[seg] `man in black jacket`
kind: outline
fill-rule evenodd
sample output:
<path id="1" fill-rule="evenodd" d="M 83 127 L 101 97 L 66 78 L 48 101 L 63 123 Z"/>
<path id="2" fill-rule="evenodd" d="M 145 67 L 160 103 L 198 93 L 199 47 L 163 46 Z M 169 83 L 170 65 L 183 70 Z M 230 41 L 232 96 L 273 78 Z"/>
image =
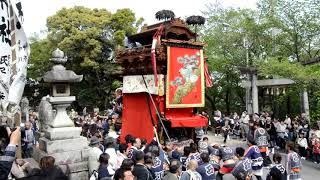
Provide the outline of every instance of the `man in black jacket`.
<path id="1" fill-rule="evenodd" d="M 133 170 L 133 174 L 137 179 L 142 180 L 153 180 L 153 178 L 151 174 L 147 168 L 144 164 L 144 156 L 145 156 L 144 152 L 140 151 L 137 151 L 135 155 L 135 159 L 136 165 L 135 165 Z"/>
<path id="2" fill-rule="evenodd" d="M 3 156 L 0 156 L 0 180 L 4 180 L 8 179 L 8 176 L 11 171 L 11 169 L 13 162 L 15 159 L 16 152 L 16 148 L 20 140 L 21 136 L 20 128 L 18 126 L 17 129 L 11 133 L 10 129 L 8 128 L 6 129 L 10 138 L 10 141 L 8 146 L 6 147 L 5 152 Z"/>

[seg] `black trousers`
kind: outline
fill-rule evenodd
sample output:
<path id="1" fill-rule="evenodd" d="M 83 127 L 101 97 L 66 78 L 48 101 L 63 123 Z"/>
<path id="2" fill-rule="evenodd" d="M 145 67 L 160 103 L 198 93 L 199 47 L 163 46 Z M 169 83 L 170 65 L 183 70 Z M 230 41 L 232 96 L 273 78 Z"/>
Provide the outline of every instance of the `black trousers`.
<path id="1" fill-rule="evenodd" d="M 320 154 L 314 154 L 314 161 L 318 163 L 320 163 Z"/>
<path id="2" fill-rule="evenodd" d="M 225 175 L 219 172 L 218 173 L 216 176 L 216 180 L 223 180 L 223 175 Z"/>
<path id="3" fill-rule="evenodd" d="M 285 139 L 278 136 L 276 139 L 276 142 L 277 146 L 278 146 L 282 149 L 286 148 L 285 147 L 286 142 Z"/>
<path id="4" fill-rule="evenodd" d="M 228 136 L 228 133 L 225 132 L 224 135 L 224 141 L 223 141 L 225 144 Z"/>
<path id="5" fill-rule="evenodd" d="M 299 152 L 301 157 L 306 157 L 307 155 L 307 151 L 304 147 L 300 147 L 299 145 Z"/>
<path id="6" fill-rule="evenodd" d="M 221 128 L 219 127 L 220 128 L 215 128 L 214 130 L 215 134 L 218 134 L 218 136 L 221 132 Z"/>

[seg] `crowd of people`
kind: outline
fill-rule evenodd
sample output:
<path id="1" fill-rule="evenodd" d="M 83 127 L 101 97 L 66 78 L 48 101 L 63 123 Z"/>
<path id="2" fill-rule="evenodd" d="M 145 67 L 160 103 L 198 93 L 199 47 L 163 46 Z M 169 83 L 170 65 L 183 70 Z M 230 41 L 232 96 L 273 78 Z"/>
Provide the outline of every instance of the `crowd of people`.
<path id="1" fill-rule="evenodd" d="M 246 141 L 248 136 L 254 127 L 254 123 L 258 124 L 259 126 L 267 131 L 268 135 L 268 146 L 271 152 L 274 152 L 274 150 L 284 150 L 286 142 L 290 141 L 294 142 L 294 147 L 301 157 L 303 159 L 308 159 L 314 161 L 314 163 L 319 164 L 320 162 L 319 158 L 320 156 L 320 134 L 319 125 L 317 124 L 312 127 L 311 128 L 309 122 L 304 112 L 299 116 L 294 117 L 292 121 L 288 115 L 285 119 L 280 120 L 276 118 L 272 118 L 272 115 L 266 112 L 259 114 L 250 115 L 245 111 L 239 116 L 236 112 L 230 116 L 222 116 L 220 111 L 215 111 L 213 120 L 212 125 L 213 131 L 215 136 L 224 136 L 224 143 L 230 137 L 242 139 Z"/>
<path id="2" fill-rule="evenodd" d="M 160 143 L 155 140 L 148 144 L 145 140 L 127 135 L 125 144 L 120 144 L 120 142 L 105 133 L 102 136 L 97 134 L 91 137 L 91 143 L 96 149 L 96 154 L 91 160 L 96 163 L 98 159 L 100 163 L 102 159 L 108 159 L 108 163 L 104 163 L 104 168 L 100 168 L 102 164 L 95 163 L 94 168 L 90 168 L 90 172 L 100 178 L 100 174 L 104 174 L 109 178 L 119 179 L 118 173 L 125 171 L 131 178 L 146 179 L 223 179 L 224 174 L 231 173 L 237 179 L 250 179 L 249 177 L 254 176 L 258 179 L 262 179 L 262 167 L 266 167 L 270 170 L 267 179 L 301 179 L 301 159 L 311 158 L 315 163 L 319 163 L 319 154 L 320 148 L 319 144 L 320 132 L 317 126 L 310 129 L 309 122 L 304 114 L 291 120 L 288 116 L 283 120 L 279 120 L 266 113 L 250 115 L 244 111 L 240 117 L 235 113 L 231 116 L 223 116 L 217 110 L 211 123 L 215 136 L 224 136 L 224 144 L 209 144 L 208 137 L 203 137 L 208 127 L 196 128 L 197 139 L 188 145 L 181 146 L 172 144 Z M 235 150 L 227 146 L 226 142 L 230 135 L 242 139 L 247 142 L 248 146 L 246 150 L 241 147 L 236 148 Z M 284 167 L 282 157 L 279 153 L 275 153 L 275 150 L 286 151 L 287 155 Z M 109 127 L 115 126 L 117 115 L 114 120 L 105 120 Z M 273 164 L 270 158 L 270 152 L 273 156 Z M 102 137 L 107 137 L 104 141 Z"/>
<path id="3" fill-rule="evenodd" d="M 27 161 L 27 158 L 31 158 L 33 153 L 34 148 L 39 148 L 38 139 L 40 136 L 40 123 L 36 112 L 30 111 L 27 117 L 29 119 L 22 119 L 22 122 L 18 128 L 19 130 L 19 135 L 14 135 L 16 131 L 12 132 L 10 128 L 6 126 L 0 126 L 6 129 L 0 129 L 1 136 L 0 141 L 0 180 L 5 179 L 36 179 L 43 180 L 68 179 L 68 172 L 63 172 L 55 163 L 55 159 L 50 156 L 46 156 L 41 159 L 39 163 L 40 168 L 32 167 L 31 163 Z M 82 127 L 81 135 L 86 137 L 92 141 L 95 139 L 102 142 L 108 137 L 116 140 L 121 132 L 121 118 L 120 118 L 122 110 L 122 94 L 121 89 L 117 89 L 115 93 L 116 97 L 112 103 L 114 107 L 110 110 L 106 111 L 104 115 L 98 115 L 97 111 L 90 113 L 86 113 L 86 107 L 80 116 L 73 110 L 70 111 L 69 116 L 74 120 L 75 126 Z M 108 162 L 108 157 L 112 157 L 116 155 L 111 148 L 104 148 L 108 154 L 100 160 L 101 163 Z M 18 144 L 21 144 L 22 158 L 17 160 L 15 156 Z M 17 139 L 19 142 L 12 143 L 6 142 L 8 138 L 3 138 L 2 134 L 8 134 L 5 136 Z M 91 148 L 90 159 L 95 153 L 94 148 Z M 3 133 L 3 130 L 8 132 Z"/>
<path id="4" fill-rule="evenodd" d="M 223 179 L 224 174 L 231 174 L 237 179 L 249 179 L 253 174 L 258 179 L 262 179 L 262 167 L 271 165 L 265 162 L 268 152 L 262 151 L 265 147 L 263 143 L 264 137 L 268 133 L 260 133 L 261 128 L 255 125 L 256 134 L 247 138 L 248 147 L 246 150 L 242 147 L 237 147 L 235 150 L 225 145 L 214 144 L 210 144 L 208 137 L 203 137 L 198 143 L 192 142 L 188 145 L 170 144 L 160 143 L 154 139 L 152 142 L 148 143 L 144 140 L 128 135 L 126 137 L 126 143 L 121 143 L 109 136 L 102 144 L 97 137 L 93 136 L 90 141 L 92 148 L 89 159 L 89 169 L 92 179 L 133 179 L 150 180 L 154 179 L 159 180 L 161 179 L 170 180 L 214 179 Z M 271 169 L 267 179 L 287 179 L 287 175 L 291 179 L 300 179 L 301 162 L 298 154 L 294 152 L 294 143 L 290 141 L 285 145 L 288 152 L 288 157 L 286 161 L 286 167 L 282 165 L 282 156 L 276 152 L 273 156 L 274 165 Z"/>
<path id="5" fill-rule="evenodd" d="M 142 180 L 163 179 L 167 180 L 218 179 L 223 179 L 224 174 L 231 174 L 237 179 L 250 179 L 253 175 L 258 179 L 262 179 L 262 167 L 267 166 L 264 162 L 267 157 L 263 150 L 265 148 L 264 140 L 268 133 L 262 131 L 256 122 L 253 136 L 248 135 L 247 140 L 248 148 L 238 147 L 235 150 L 225 145 L 214 144 L 210 144 L 208 137 L 203 137 L 198 143 L 192 142 L 188 144 L 179 143 L 175 144 L 165 143 L 160 143 L 155 139 L 148 143 L 142 139 L 128 135 L 125 138 L 126 143 L 121 143 L 114 138 L 107 136 L 102 143 L 97 136 L 93 136 L 90 139 L 89 165 L 90 179 L 115 179 L 124 180 L 137 179 Z M 274 165 L 270 170 L 267 179 L 300 179 L 301 165 L 300 159 L 298 154 L 294 152 L 294 143 L 290 141 L 286 145 L 288 156 L 286 160 L 286 166 L 282 166 L 282 156 L 276 152 L 273 156 Z M 40 165 L 40 169 L 33 169 L 25 179 L 65 179 L 67 178 L 58 167 L 54 165 L 54 158 L 49 156 L 41 158 Z M 2 179 L 6 179 L 10 171 L 14 159 L 16 147 L 20 139 L 20 130 L 18 129 L 13 132 L 7 131 L 11 134 L 10 142 L 0 160 L 0 168 Z"/>
<path id="6" fill-rule="evenodd" d="M 207 134 L 208 127 L 199 127 L 195 129 L 196 139 L 183 142 L 160 141 L 157 137 L 151 141 L 130 135 L 125 135 L 125 142 L 120 142 L 122 101 L 121 91 L 117 89 L 113 108 L 101 115 L 96 111 L 90 114 L 86 113 L 85 108 L 80 116 L 72 109 L 69 116 L 74 120 L 75 126 L 82 127 L 81 135 L 88 138 L 90 148 L 88 160 L 89 180 L 106 180 L 110 179 L 121 180 L 129 180 L 133 179 L 144 180 L 210 180 L 214 179 L 222 180 L 225 174 L 232 174 L 235 179 L 242 180 L 251 179 L 254 175 L 257 180 L 262 179 L 263 167 L 268 169 L 267 180 L 301 180 L 301 159 L 311 159 L 316 163 L 320 163 L 320 132 L 318 127 L 311 127 L 305 115 L 291 119 L 287 116 L 283 121 L 274 118 L 266 112 L 259 114 L 250 115 L 245 111 L 239 117 L 236 112 L 231 116 L 223 116 L 219 110 L 215 112 L 210 126 L 215 136 L 223 136 L 224 144 L 210 143 Z M 0 179 L 5 179 L 10 174 L 18 179 L 17 174 L 12 172 L 12 164 L 19 164 L 19 167 L 24 167 L 24 163 L 14 159 L 16 147 L 19 143 L 17 136 L 21 136 L 22 149 L 24 158 L 30 157 L 32 148 L 38 145 L 34 134 L 38 131 L 37 118 L 34 113 L 25 124 L 23 131 L 17 130 L 12 132 L 8 128 L 8 133 L 10 137 L 10 142 L 0 157 Z M 67 177 L 55 163 L 55 159 L 50 156 L 45 156 L 40 161 L 40 168 L 27 169 L 22 179 L 67 179 Z M 227 140 L 230 136 L 246 141 L 247 146 L 233 148 L 228 146 Z M 288 154 L 285 159 L 276 151 L 284 151 Z M 271 160 L 269 154 L 273 155 Z"/>
<path id="7" fill-rule="evenodd" d="M 125 136 L 125 143 L 121 143 L 112 137 L 107 137 L 102 143 L 97 136 L 92 136 L 90 140 L 90 145 L 92 148 L 89 159 L 89 169 L 92 179 L 125 179 L 158 180 L 162 179 L 169 180 L 191 180 L 195 179 L 199 180 L 204 179 L 210 180 L 214 179 L 221 180 L 225 174 L 232 174 L 237 179 L 251 179 L 252 175 L 258 179 L 262 179 L 262 167 L 269 167 L 270 170 L 267 176 L 267 180 L 276 179 L 282 180 L 289 179 L 300 179 L 301 167 L 300 157 L 295 151 L 294 142 L 288 141 L 285 145 L 288 156 L 287 156 L 284 167 L 282 157 L 279 153 L 273 153 L 273 160 L 274 164 L 270 166 L 272 162 L 268 160 L 269 155 L 268 146 L 268 132 L 261 128 L 259 123 L 250 120 L 249 124 L 253 123 L 252 131 L 248 132 L 246 139 L 248 147 L 245 150 L 242 146 L 234 149 L 226 145 L 214 143 L 210 145 L 208 137 L 201 138 L 199 142 L 183 143 L 176 143 L 160 142 L 155 139 L 148 143 L 143 139 L 129 135 Z"/>
<path id="8" fill-rule="evenodd" d="M 16 159 L 16 154 L 17 148 L 21 140 L 22 135 L 20 127 L 18 127 L 13 131 L 7 126 L 6 130 L 10 138 L 8 144 L 3 152 L 1 152 L 0 161 L 0 180 L 14 179 L 29 180 L 67 180 L 68 176 L 57 166 L 55 164 L 55 159 L 50 156 L 46 156 L 42 157 L 39 163 L 39 168 L 33 168 L 30 163 L 22 159 Z"/>

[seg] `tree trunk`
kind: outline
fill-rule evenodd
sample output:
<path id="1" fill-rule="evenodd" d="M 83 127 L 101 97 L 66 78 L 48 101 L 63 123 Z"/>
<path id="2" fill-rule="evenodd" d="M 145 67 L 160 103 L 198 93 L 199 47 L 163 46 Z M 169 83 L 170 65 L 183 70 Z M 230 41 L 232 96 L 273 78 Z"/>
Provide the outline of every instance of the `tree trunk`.
<path id="1" fill-rule="evenodd" d="M 291 99 L 290 96 L 287 96 L 287 114 L 290 115 L 291 113 L 291 105 L 290 107 L 291 103 Z"/>
<path id="2" fill-rule="evenodd" d="M 298 33 L 295 33 L 294 41 L 295 45 L 294 43 L 295 48 L 295 52 L 297 60 L 297 62 L 300 62 L 300 59 L 298 47 L 299 46 L 298 43 Z"/>
<path id="3" fill-rule="evenodd" d="M 226 104 L 226 112 L 227 114 L 225 115 L 230 115 L 230 91 L 228 87 L 226 93 L 226 98 L 225 102 Z"/>
<path id="4" fill-rule="evenodd" d="M 238 90 L 237 93 L 237 95 L 241 101 L 242 104 L 245 104 L 245 99 L 243 95 L 242 93 L 241 95 L 241 91 Z"/>
<path id="5" fill-rule="evenodd" d="M 205 96 L 206 98 L 209 102 L 213 110 L 216 110 L 215 101 L 216 97 L 214 95 L 212 99 L 209 95 L 206 94 Z"/>

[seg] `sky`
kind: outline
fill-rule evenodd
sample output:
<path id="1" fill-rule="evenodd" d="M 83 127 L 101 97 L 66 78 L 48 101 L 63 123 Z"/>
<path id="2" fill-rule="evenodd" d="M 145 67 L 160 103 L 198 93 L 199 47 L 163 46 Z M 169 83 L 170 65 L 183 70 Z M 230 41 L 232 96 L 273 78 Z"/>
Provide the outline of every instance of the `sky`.
<path id="1" fill-rule="evenodd" d="M 176 17 L 186 17 L 192 15 L 201 15 L 201 11 L 206 10 L 206 5 L 211 3 L 215 3 L 217 0 L 22 0 L 24 12 L 25 20 L 24 24 L 24 28 L 28 37 L 35 33 L 39 33 L 43 30 L 46 30 L 46 18 L 53 15 L 63 7 L 70 8 L 74 6 L 84 6 L 90 8 L 104 8 L 114 13 L 117 9 L 126 8 L 130 8 L 136 15 L 136 17 L 141 17 L 145 19 L 145 23 L 150 24 L 157 22 L 154 16 L 157 11 L 165 9 L 171 10 L 175 13 Z M 257 0 L 218 0 L 222 5 L 226 7 L 256 8 L 255 7 Z"/>

